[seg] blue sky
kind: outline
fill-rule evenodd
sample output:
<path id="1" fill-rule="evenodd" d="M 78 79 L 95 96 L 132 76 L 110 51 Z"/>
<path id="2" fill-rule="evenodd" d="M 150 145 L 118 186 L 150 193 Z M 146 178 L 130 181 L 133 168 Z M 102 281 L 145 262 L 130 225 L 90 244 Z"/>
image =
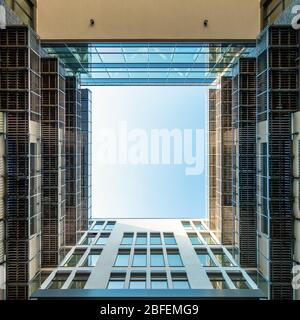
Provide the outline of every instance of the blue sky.
<path id="1" fill-rule="evenodd" d="M 100 164 L 99 159 L 100 141 L 101 130 L 112 130 L 117 133 L 119 121 L 127 121 L 129 130 L 137 128 L 147 130 L 165 128 L 171 130 L 175 128 L 182 129 L 205 129 L 207 94 L 207 88 L 195 87 L 92 87 L 93 99 L 93 110 L 92 114 L 93 130 L 92 189 L 93 217 L 136 218 L 140 217 L 157 218 L 181 218 L 185 217 L 198 218 L 206 216 L 205 207 L 206 200 L 205 191 L 205 174 L 194 176 L 185 175 L 185 165 L 140 165 Z"/>

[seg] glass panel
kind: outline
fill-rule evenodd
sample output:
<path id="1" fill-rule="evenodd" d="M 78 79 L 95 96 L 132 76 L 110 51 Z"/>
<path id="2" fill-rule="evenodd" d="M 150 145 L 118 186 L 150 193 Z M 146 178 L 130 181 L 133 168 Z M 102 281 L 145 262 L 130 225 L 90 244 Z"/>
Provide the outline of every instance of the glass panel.
<path id="1" fill-rule="evenodd" d="M 147 245 L 147 234 L 138 234 L 140 233 L 137 234 L 136 243 L 138 245 Z"/>
<path id="2" fill-rule="evenodd" d="M 263 277 L 261 274 L 255 271 L 250 271 L 252 272 L 247 272 L 251 278 L 255 283 L 258 287 L 259 289 L 263 290 L 263 292 L 267 294 L 268 292 L 268 283 Z"/>
<path id="3" fill-rule="evenodd" d="M 85 239 L 80 243 L 83 245 L 88 245 L 93 243 L 95 238 L 96 234 L 88 234 Z"/>
<path id="4" fill-rule="evenodd" d="M 202 243 L 198 236 L 196 235 L 192 235 L 190 234 L 188 235 L 190 240 L 193 245 L 202 245 Z"/>
<path id="5" fill-rule="evenodd" d="M 168 253 L 167 256 L 168 256 L 168 260 L 169 266 L 175 267 L 176 266 L 181 267 L 179 266 L 183 266 L 183 264 L 179 253 Z"/>
<path id="6" fill-rule="evenodd" d="M 129 286 L 130 289 L 145 289 L 146 287 L 146 281 L 144 280 L 131 280 Z"/>
<path id="7" fill-rule="evenodd" d="M 80 250 L 75 250 L 74 252 L 64 265 L 64 267 L 75 267 L 79 261 L 82 257 L 85 252 L 85 249 L 84 251 Z"/>
<path id="8" fill-rule="evenodd" d="M 198 257 L 201 265 L 204 267 L 215 267 L 216 265 L 210 256 L 207 252 L 197 252 Z"/>
<path id="9" fill-rule="evenodd" d="M 68 277 L 69 277 L 70 273 L 56 273 L 56 274 L 51 282 L 48 286 L 47 289 L 61 289 Z"/>
<path id="10" fill-rule="evenodd" d="M 215 241 L 209 233 L 201 233 L 201 235 L 205 241 L 208 245 L 213 245 L 217 243 Z"/>
<path id="11" fill-rule="evenodd" d="M 122 254 L 118 254 L 115 262 L 115 266 L 116 266 L 123 267 L 121 266 L 127 267 L 129 263 L 129 254 L 123 253 L 124 254 L 120 253 Z"/>
<path id="12" fill-rule="evenodd" d="M 107 242 L 110 235 L 109 233 L 107 234 L 101 234 L 96 243 L 96 244 L 101 245 L 106 245 Z"/>
<path id="13" fill-rule="evenodd" d="M 237 289 L 250 289 L 250 287 L 247 282 L 243 275 L 240 273 L 228 273 L 229 276 L 232 281 Z"/>
<path id="14" fill-rule="evenodd" d="M 135 253 L 133 259 L 133 263 L 132 265 L 136 267 L 145 267 L 147 264 L 147 257 L 146 253 Z"/>
<path id="15" fill-rule="evenodd" d="M 101 229 L 102 229 L 103 225 L 104 225 L 104 221 L 97 221 L 96 223 L 92 228 L 92 230 L 97 230 L 97 231 Z"/>
<path id="16" fill-rule="evenodd" d="M 200 230 L 205 230 L 205 229 L 201 222 L 199 221 L 193 221 L 193 223 L 196 229 L 202 231 Z"/>
<path id="17" fill-rule="evenodd" d="M 151 266 L 154 267 L 161 267 L 165 266 L 163 254 L 161 253 L 152 253 L 151 256 Z"/>
<path id="18" fill-rule="evenodd" d="M 190 223 L 189 221 L 182 221 L 182 226 L 183 224 L 184 229 L 189 230 L 193 230 L 193 228 Z"/>
<path id="19" fill-rule="evenodd" d="M 150 234 L 150 244 L 153 245 L 161 245 L 161 243 L 162 245 L 161 238 L 160 234 Z"/>
<path id="20" fill-rule="evenodd" d="M 96 264 L 99 258 L 100 254 L 101 255 L 100 251 L 99 253 L 95 253 L 91 252 L 87 257 L 83 264 L 82 263 L 82 267 L 94 267 Z"/>
<path id="21" fill-rule="evenodd" d="M 217 259 L 221 265 L 222 267 L 226 267 L 235 266 L 230 260 L 227 255 L 226 255 L 224 251 L 213 251 L 214 254 Z"/>
<path id="22" fill-rule="evenodd" d="M 107 289 L 124 289 L 125 281 L 126 280 L 110 280 L 108 284 Z"/>
<path id="23" fill-rule="evenodd" d="M 86 283 L 89 277 L 89 274 L 76 274 L 72 281 L 70 287 L 69 285 L 69 289 L 84 289 Z"/>
<path id="24" fill-rule="evenodd" d="M 211 273 L 213 274 L 208 274 L 208 276 L 212 285 L 214 289 L 229 289 L 229 288 L 222 274 L 216 273 Z"/>
<path id="25" fill-rule="evenodd" d="M 166 245 L 176 245 L 176 240 L 173 234 L 165 234 L 164 236 L 164 240 Z"/>
<path id="26" fill-rule="evenodd" d="M 186 280 L 173 280 L 173 289 L 190 289 L 189 282 Z"/>
<path id="27" fill-rule="evenodd" d="M 112 230 L 114 228 L 115 222 L 116 221 L 111 221 L 107 222 L 107 223 L 104 229 L 105 230 Z"/>
<path id="28" fill-rule="evenodd" d="M 124 234 L 121 244 L 124 245 L 132 245 L 133 241 L 133 234 Z"/>
<path id="29" fill-rule="evenodd" d="M 167 280 L 151 280 L 151 288 L 154 289 L 168 289 L 168 285 Z"/>

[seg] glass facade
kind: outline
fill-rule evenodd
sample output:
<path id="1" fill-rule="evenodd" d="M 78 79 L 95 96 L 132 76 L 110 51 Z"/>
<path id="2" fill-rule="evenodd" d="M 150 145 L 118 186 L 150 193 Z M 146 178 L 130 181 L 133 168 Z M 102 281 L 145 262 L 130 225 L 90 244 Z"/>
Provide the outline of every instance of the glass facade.
<path id="1" fill-rule="evenodd" d="M 196 250 L 197 255 L 199 259 L 200 263 L 203 267 L 215 267 L 216 265 L 215 263 L 208 252 L 204 249 L 199 249 L 201 250 Z"/>
<path id="2" fill-rule="evenodd" d="M 119 250 L 119 252 L 116 258 L 114 266 L 119 267 L 127 267 L 129 264 L 130 250 Z"/>
<path id="3" fill-rule="evenodd" d="M 82 265 L 82 267 L 92 267 L 96 266 L 96 264 L 100 256 L 102 251 L 101 250 L 93 249 L 92 249 L 86 258 Z"/>
<path id="4" fill-rule="evenodd" d="M 64 265 L 64 267 L 73 267 L 77 266 L 77 265 L 79 261 L 83 256 L 85 252 L 85 250 L 77 249 L 74 252 Z"/>
<path id="5" fill-rule="evenodd" d="M 182 260 L 179 251 L 177 249 L 173 249 L 171 250 L 167 250 L 167 254 L 168 262 L 169 266 L 174 267 L 179 267 L 183 266 Z"/>
<path id="6" fill-rule="evenodd" d="M 233 58 L 238 54 L 248 55 L 253 50 L 253 43 L 192 43 L 182 42 L 176 43 L 172 42 L 168 43 L 140 43 L 114 43 L 44 43 L 44 49 L 50 54 L 58 55 L 65 64 L 67 71 L 71 74 L 80 72 L 82 85 L 89 86 L 102 85 L 209 85 L 213 83 L 216 79 L 218 74 L 224 71 L 232 66 Z"/>
<path id="7" fill-rule="evenodd" d="M 208 276 L 214 289 L 218 289 L 220 290 L 225 289 L 229 289 L 229 287 L 222 274 L 220 273 L 209 273 Z"/>
<path id="8" fill-rule="evenodd" d="M 168 220 L 163 228 L 159 218 L 157 224 L 159 228 L 151 227 L 148 232 L 139 232 L 146 230 L 147 220 L 138 227 L 128 228 L 128 219 L 125 223 L 120 220 L 114 222 L 114 228 L 109 232 L 104 231 L 108 221 L 99 220 L 101 227 L 96 233 L 93 227 L 93 231 L 87 230 L 82 237 L 85 241 L 89 238 L 93 239 L 90 244 L 83 244 L 79 242 L 67 255 L 55 272 L 50 274 L 44 281 L 42 289 L 54 288 L 71 289 L 89 289 L 88 280 L 91 274 L 93 281 L 91 288 L 95 289 L 95 283 L 99 283 L 99 289 L 121 290 L 119 289 L 142 290 L 179 290 L 200 289 L 202 282 L 206 289 L 211 282 L 212 287 L 219 290 L 226 289 L 240 289 L 247 295 L 247 290 L 254 290 L 256 283 L 261 283 L 261 279 L 248 274 L 235 263 L 228 248 L 207 240 L 214 235 L 206 226 L 206 222 L 188 220 L 183 222 L 188 228 L 192 228 L 193 232 L 186 232 L 182 226 L 182 220 L 177 220 L 176 229 L 168 229 L 171 225 Z M 201 238 L 201 243 L 194 244 L 189 240 L 191 235 Z M 109 235 L 110 242 L 102 242 L 103 235 Z M 200 230 L 196 232 L 197 225 L 201 225 Z M 91 226 L 96 226 L 95 221 Z M 206 242 L 202 240 L 204 235 Z M 199 278 L 194 276 L 199 274 Z"/>
<path id="9" fill-rule="evenodd" d="M 145 250 L 135 250 L 133 258 L 133 261 L 132 266 L 137 267 L 146 267 L 147 265 L 147 251 Z"/>

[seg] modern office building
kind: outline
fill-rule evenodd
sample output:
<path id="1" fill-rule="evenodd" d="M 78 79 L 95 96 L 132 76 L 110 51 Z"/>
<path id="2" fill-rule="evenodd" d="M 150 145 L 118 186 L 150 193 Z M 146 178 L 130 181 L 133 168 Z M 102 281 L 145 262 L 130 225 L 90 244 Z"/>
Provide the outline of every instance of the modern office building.
<path id="1" fill-rule="evenodd" d="M 81 126 L 81 94 L 79 80 L 75 77 L 66 77 L 66 119 L 65 142 L 66 172 L 66 207 L 65 230 L 65 237 L 66 245 L 72 245 L 76 244 L 77 233 L 80 229 L 81 213 L 81 138 L 81 134 L 80 130 Z"/>
<path id="2" fill-rule="evenodd" d="M 300 156 L 299 158 L 300 150 L 300 112 L 295 112 L 297 113 L 293 113 L 292 120 L 293 130 L 292 128 L 293 140 L 293 195 L 294 203 L 293 201 L 294 224 L 294 251 L 293 262 L 294 266 L 299 267 L 300 263 L 300 177 L 299 179 L 300 173 Z M 300 300 L 300 290 L 295 290 L 295 299 Z"/>
<path id="3" fill-rule="evenodd" d="M 233 69 L 232 109 L 233 143 L 233 161 L 232 166 L 233 182 L 232 191 L 234 226 L 234 243 L 237 250 L 237 259 L 242 267 L 257 267 L 257 232 L 256 201 L 256 58 L 239 58 Z"/>
<path id="4" fill-rule="evenodd" d="M 227 248 L 221 245 L 216 237 L 208 228 L 207 221 L 201 220 L 155 219 L 121 219 L 116 221 L 108 220 L 93 220 L 88 231 L 83 232 L 78 244 L 72 248 L 58 267 L 49 276 L 42 285 L 40 290 L 34 294 L 34 298 L 42 299 L 54 297 L 66 298 L 75 297 L 83 299 L 91 297 L 98 299 L 106 297 L 171 297 L 178 296 L 188 299 L 193 297 L 202 298 L 233 298 L 237 296 L 241 298 L 254 299 L 263 298 L 264 294 L 253 280 L 252 274 L 248 273 L 237 265 Z"/>
<path id="5" fill-rule="evenodd" d="M 66 180 L 65 173 L 65 82 L 64 69 L 57 58 L 52 58 L 46 57 L 41 59 L 41 66 L 42 84 L 41 88 L 42 104 L 41 118 L 42 146 L 41 155 L 42 153 L 42 239 L 41 266 L 44 268 L 57 266 L 59 262 L 60 250 L 64 246 L 65 228 L 65 221 L 66 190 L 65 182 Z"/>
<path id="6" fill-rule="evenodd" d="M 6 122 L 6 116 L 4 112 L 0 112 L 0 300 L 4 299 L 5 295 L 4 296 L 5 290 L 5 271 L 6 267 L 5 262 L 5 221 L 4 223 L 5 215 L 5 159 L 5 155 L 6 151 L 5 144 Z"/>
<path id="7" fill-rule="evenodd" d="M 29 298 L 31 282 L 39 272 L 40 262 L 41 238 L 41 99 L 40 46 L 38 38 L 28 27 L 17 27 L 13 26 L 0 31 L 1 58 L 0 73 L 0 80 L 1 110 L 6 116 L 5 157 L 6 161 L 5 172 L 6 180 L 5 189 L 6 201 L 5 212 L 6 232 L 5 236 L 6 242 L 6 270 L 7 298 L 17 297 L 22 298 Z"/>
<path id="8" fill-rule="evenodd" d="M 7 28 L 0 31 L 0 296 L 10 299 L 27 299 L 39 286 L 39 278 L 43 281 L 39 297 L 85 294 L 83 289 L 77 293 L 69 288 L 100 290 L 92 293 L 98 297 L 116 294 L 112 287 L 153 289 L 144 294 L 255 298 L 263 296 L 256 289 L 256 284 L 265 290 L 269 299 L 299 299 L 299 292 L 292 288 L 292 267 L 299 264 L 299 128 L 299 34 L 291 26 L 293 5 L 300 4 L 300 0 L 230 0 L 226 1 L 214 0 L 163 0 L 156 4 L 132 0 L 121 6 L 113 6 L 113 0 L 73 0 L 71 5 L 63 0 L 0 0 L 0 5 L 5 4 Z M 91 94 L 79 85 L 210 85 L 209 108 L 209 221 L 152 220 L 91 221 L 91 142 Z M 172 265 L 173 261 L 181 261 L 183 265 Z M 127 262 L 126 266 L 118 265 L 119 261 Z M 224 261 L 230 261 L 230 265 L 222 265 Z M 234 9 L 240 15 L 231 15 Z"/>
<path id="9" fill-rule="evenodd" d="M 91 90 L 87 89 L 81 89 L 81 219 L 80 224 L 79 231 L 87 230 L 89 221 L 92 217 L 92 198 L 91 196 L 92 180 L 91 172 L 92 150 L 92 94 Z"/>
<path id="10" fill-rule="evenodd" d="M 288 26 L 274 26 L 267 29 L 260 37 L 258 44 L 257 97 L 257 184 L 258 246 L 258 268 L 270 282 L 270 298 L 292 298 L 293 292 L 291 288 L 293 260 L 293 205 L 292 196 L 293 192 L 292 185 L 292 129 L 291 114 L 299 109 L 299 82 L 298 78 L 299 70 L 298 60 L 299 54 L 299 45 L 298 32 Z"/>
<path id="11" fill-rule="evenodd" d="M 210 89 L 209 92 L 208 118 L 208 151 L 209 157 L 208 159 L 209 163 L 208 184 L 207 188 L 209 193 L 208 209 L 209 219 L 209 226 L 212 231 L 213 229 L 218 238 L 220 234 L 219 223 L 217 225 L 217 214 L 216 199 L 217 195 L 216 190 L 216 169 L 217 171 L 216 162 L 217 143 L 216 132 L 216 99 L 217 89 Z"/>
<path id="12" fill-rule="evenodd" d="M 232 245 L 234 232 L 233 227 L 232 187 L 233 176 L 232 172 L 233 136 L 232 123 L 232 77 L 228 77 L 222 76 L 219 80 L 218 87 L 216 94 L 216 173 L 216 226 L 217 234 L 221 242 L 225 245 Z"/>

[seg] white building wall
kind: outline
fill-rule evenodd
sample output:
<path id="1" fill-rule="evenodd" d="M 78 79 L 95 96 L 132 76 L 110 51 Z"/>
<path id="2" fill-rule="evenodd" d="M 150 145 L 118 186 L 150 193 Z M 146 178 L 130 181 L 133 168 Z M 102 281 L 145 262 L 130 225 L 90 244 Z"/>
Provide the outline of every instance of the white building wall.
<path id="1" fill-rule="evenodd" d="M 161 273 L 166 274 L 169 289 L 173 289 L 172 276 L 172 272 L 178 272 L 185 273 L 189 283 L 190 289 L 213 289 L 213 286 L 209 278 L 207 273 L 215 273 L 221 275 L 225 280 L 229 289 L 235 289 L 236 287 L 228 274 L 235 273 L 241 274 L 247 282 L 249 288 L 257 290 L 257 286 L 248 274 L 236 264 L 228 249 L 220 244 L 214 234 L 208 229 L 206 220 L 152 219 L 118 219 L 111 231 L 105 230 L 108 220 L 95 220 L 88 231 L 84 232 L 77 245 L 72 248 L 63 260 L 60 266 L 54 270 L 42 285 L 40 289 L 47 289 L 53 282 L 57 274 L 64 273 L 66 279 L 63 283 L 60 289 L 69 289 L 75 275 L 84 272 L 88 273 L 88 279 L 84 286 L 84 289 L 106 289 L 111 275 L 111 273 L 120 272 L 126 275 L 124 288 L 129 288 L 129 282 L 132 272 L 141 272 L 146 273 L 146 289 L 151 289 L 151 272 Z M 147 267 L 132 267 L 134 249 L 147 249 Z M 165 267 L 150 267 L 150 249 L 162 249 L 165 262 Z M 183 266 L 179 267 L 172 267 L 168 266 L 167 249 L 178 249 L 181 257 Z M 115 267 L 114 265 L 119 249 L 130 249 L 130 257 L 128 266 L 122 267 Z M 209 254 L 215 265 L 216 266 L 202 267 L 195 249 L 205 249 Z M 102 250 L 102 251 L 94 267 L 86 267 L 82 266 L 91 250 Z M 74 267 L 70 267 L 68 261 L 73 256 L 74 250 L 83 249 L 84 253 Z M 224 253 L 230 261 L 231 265 L 223 266 L 212 251 L 219 250 Z M 139 245 L 135 244 L 137 233 L 147 233 L 148 239 L 148 245 Z M 162 245 L 150 245 L 150 233 L 160 233 L 162 241 Z M 124 233 L 134 233 L 134 238 L 131 245 L 121 245 L 121 243 Z M 176 241 L 176 245 L 166 245 L 163 238 L 164 233 L 172 233 Z M 105 245 L 96 244 L 101 235 L 110 231 L 110 235 Z M 187 233 L 196 234 L 201 241 L 201 244 L 193 245 Z M 95 232 L 95 236 L 90 244 L 86 244 L 87 235 Z M 205 242 L 204 234 L 211 236 L 213 244 Z M 94 225 L 102 221 L 103 225 L 98 229 L 94 231 Z M 188 229 L 183 226 L 182 221 L 188 221 L 190 225 Z M 196 228 L 194 222 L 202 224 L 202 229 Z"/>

